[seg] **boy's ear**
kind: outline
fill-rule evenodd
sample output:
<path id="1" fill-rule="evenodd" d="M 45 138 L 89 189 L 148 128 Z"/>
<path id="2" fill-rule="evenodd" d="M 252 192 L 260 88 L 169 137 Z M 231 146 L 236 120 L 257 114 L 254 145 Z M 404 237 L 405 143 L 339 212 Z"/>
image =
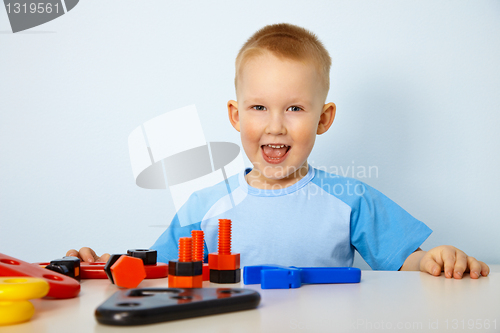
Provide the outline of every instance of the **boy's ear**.
<path id="1" fill-rule="evenodd" d="M 333 103 L 328 103 L 323 106 L 323 108 L 318 125 L 317 132 L 318 136 L 319 135 L 324 133 L 329 129 L 333 122 L 336 114 L 336 105 Z"/>
<path id="2" fill-rule="evenodd" d="M 239 132 L 240 132 L 239 114 L 237 101 L 231 100 L 227 102 L 228 112 L 229 119 L 233 127 Z"/>

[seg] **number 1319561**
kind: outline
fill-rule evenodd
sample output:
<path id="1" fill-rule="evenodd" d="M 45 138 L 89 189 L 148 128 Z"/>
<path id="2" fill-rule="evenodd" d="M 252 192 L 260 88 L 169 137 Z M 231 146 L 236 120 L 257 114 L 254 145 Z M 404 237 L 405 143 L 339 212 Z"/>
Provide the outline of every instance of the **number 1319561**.
<path id="1" fill-rule="evenodd" d="M 53 5 L 52 3 L 29 3 L 31 4 L 23 3 L 24 4 L 16 3 L 7 3 L 6 6 L 8 14 L 13 13 L 17 14 L 18 13 L 33 13 L 31 14 L 37 13 L 41 14 L 42 13 L 53 13 L 51 12 L 59 13 L 59 4 L 57 3 Z"/>
<path id="2" fill-rule="evenodd" d="M 469 320 L 464 319 L 458 320 L 460 319 L 446 319 L 444 321 L 445 325 L 445 329 L 449 329 L 453 330 L 457 329 L 464 330 L 462 329 L 479 330 L 483 329 L 487 330 L 491 329 L 496 330 L 497 326 L 497 319 L 492 320 L 486 319 L 467 319 Z"/>

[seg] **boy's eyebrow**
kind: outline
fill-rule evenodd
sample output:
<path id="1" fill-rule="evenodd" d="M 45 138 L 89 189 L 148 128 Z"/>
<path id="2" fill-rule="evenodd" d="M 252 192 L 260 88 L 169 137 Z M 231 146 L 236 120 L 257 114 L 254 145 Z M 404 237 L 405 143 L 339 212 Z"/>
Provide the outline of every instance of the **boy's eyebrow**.
<path id="1" fill-rule="evenodd" d="M 264 100 L 258 97 L 254 98 L 249 98 L 242 100 L 243 104 L 264 104 L 265 102 Z"/>
<path id="2" fill-rule="evenodd" d="M 264 100 L 262 97 L 249 97 L 242 100 L 243 105 L 244 104 L 266 104 L 268 103 L 265 98 Z M 300 98 L 299 98 L 292 97 L 288 99 L 287 104 L 288 105 L 298 104 L 303 105 L 309 105 L 313 104 L 312 101 L 307 100 Z"/>

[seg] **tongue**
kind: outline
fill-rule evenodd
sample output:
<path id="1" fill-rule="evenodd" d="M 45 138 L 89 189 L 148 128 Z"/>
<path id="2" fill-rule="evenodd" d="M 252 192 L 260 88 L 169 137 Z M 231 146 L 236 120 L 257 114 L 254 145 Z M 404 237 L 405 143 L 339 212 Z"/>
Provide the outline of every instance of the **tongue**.
<path id="1" fill-rule="evenodd" d="M 266 154 L 269 157 L 274 158 L 278 158 L 282 156 L 286 153 L 287 149 L 287 147 L 279 148 L 273 148 L 266 145 L 262 147 L 265 155 Z"/>

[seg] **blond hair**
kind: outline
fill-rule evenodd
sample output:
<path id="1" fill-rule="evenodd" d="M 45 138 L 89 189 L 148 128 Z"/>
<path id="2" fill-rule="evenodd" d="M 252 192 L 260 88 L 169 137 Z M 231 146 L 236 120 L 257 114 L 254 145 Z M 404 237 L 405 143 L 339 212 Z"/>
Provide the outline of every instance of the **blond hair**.
<path id="1" fill-rule="evenodd" d="M 285 58 L 300 61 L 311 61 L 316 67 L 323 79 L 324 86 L 328 92 L 329 88 L 329 75 L 331 64 L 331 58 L 328 52 L 316 35 L 309 31 L 301 27 L 284 23 L 265 26 L 252 35 L 242 47 L 239 52 L 236 59 L 236 63 L 235 86 L 237 86 L 238 75 L 246 61 L 267 51 L 280 58 Z"/>

